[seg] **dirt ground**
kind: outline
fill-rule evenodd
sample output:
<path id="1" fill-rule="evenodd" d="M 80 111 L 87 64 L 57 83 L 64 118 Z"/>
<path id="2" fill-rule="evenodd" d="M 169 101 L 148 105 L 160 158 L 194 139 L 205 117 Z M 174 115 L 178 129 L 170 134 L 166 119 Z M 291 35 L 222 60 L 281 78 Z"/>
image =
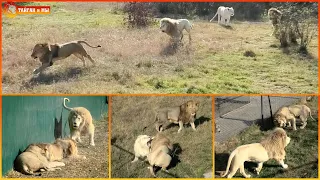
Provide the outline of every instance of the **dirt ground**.
<path id="1" fill-rule="evenodd" d="M 106 117 L 102 120 L 94 122 L 95 126 L 95 147 L 88 146 L 89 142 L 87 137 L 82 137 L 83 145 L 78 145 L 78 151 L 80 155 L 85 155 L 87 159 L 83 160 L 84 159 L 78 160 L 80 159 L 65 160 L 63 161 L 66 165 L 59 170 L 48 172 L 42 172 L 38 175 L 33 176 L 25 175 L 13 170 L 10 171 L 6 177 L 11 178 L 72 178 L 108 178 L 108 118 Z"/>
<path id="2" fill-rule="evenodd" d="M 150 178 L 152 177 L 148 169 L 148 162 L 139 161 L 131 163 L 134 158 L 134 153 L 133 146 L 138 135 L 144 134 L 154 136 L 157 132 L 154 125 L 155 117 L 155 113 L 157 109 L 180 105 L 190 99 L 195 99 L 200 101 L 200 105 L 195 123 L 197 131 L 193 131 L 190 125 L 185 125 L 185 128 L 178 134 L 179 126 L 173 124 L 163 132 L 173 143 L 175 154 L 168 169 L 169 173 L 160 170 L 156 172 L 157 177 L 162 177 L 171 178 L 176 177 L 195 178 L 203 177 L 203 173 L 212 172 L 212 101 L 211 97 L 162 97 L 134 97 L 112 97 L 112 136 L 111 141 L 112 147 L 111 156 L 112 178 Z"/>

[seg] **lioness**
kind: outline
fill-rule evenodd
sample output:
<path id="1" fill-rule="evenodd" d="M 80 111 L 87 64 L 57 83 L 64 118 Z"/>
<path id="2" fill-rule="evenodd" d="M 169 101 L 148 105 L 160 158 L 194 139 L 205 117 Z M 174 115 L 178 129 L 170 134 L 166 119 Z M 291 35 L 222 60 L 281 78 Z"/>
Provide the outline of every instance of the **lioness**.
<path id="1" fill-rule="evenodd" d="M 307 120 L 308 116 L 310 116 L 312 120 L 316 120 L 312 117 L 311 112 L 311 111 L 309 107 L 305 105 L 292 105 L 288 107 L 289 111 L 296 117 L 299 117 L 302 122 L 302 126 L 300 126 L 300 129 L 304 129 L 307 124 Z"/>
<path id="2" fill-rule="evenodd" d="M 35 59 L 38 58 L 42 64 L 39 68 L 35 69 L 33 73 L 37 74 L 41 72 L 48 67 L 53 65 L 53 62 L 59 60 L 64 59 L 68 57 L 73 54 L 77 57 L 83 62 L 83 65 L 85 68 L 86 64 L 84 57 L 88 58 L 94 65 L 95 62 L 91 57 L 85 50 L 81 44 L 82 43 L 86 44 L 87 45 L 92 48 L 97 48 L 102 46 L 99 45 L 95 47 L 88 44 L 87 42 L 83 41 L 71 41 L 73 42 L 69 42 L 62 44 L 57 44 L 39 43 L 34 46 L 33 51 L 31 55 L 31 57 Z"/>
<path id="3" fill-rule="evenodd" d="M 190 123 L 192 129 L 196 131 L 196 130 L 194 122 L 196 118 L 196 112 L 198 111 L 199 105 L 199 101 L 191 100 L 190 100 L 180 106 L 172 107 L 160 110 L 156 113 L 156 127 L 157 131 L 165 124 L 172 123 L 179 124 L 179 128 L 178 133 L 183 129 L 183 125 L 186 124 Z"/>
<path id="4" fill-rule="evenodd" d="M 66 106 L 65 102 L 67 101 L 71 101 L 67 98 L 64 98 L 63 105 L 64 108 L 70 111 L 68 118 L 69 125 L 71 136 L 72 139 L 77 141 L 81 143 L 81 140 L 80 135 L 84 135 L 89 134 L 89 138 L 90 144 L 91 146 L 95 146 L 94 139 L 94 129 L 93 120 L 91 114 L 86 108 L 82 107 L 77 107 L 71 108 Z"/>
<path id="5" fill-rule="evenodd" d="M 221 176 L 224 177 L 228 174 L 228 178 L 232 178 L 239 168 L 240 172 L 244 177 L 249 178 L 252 176 L 245 173 L 244 164 L 245 161 L 254 162 L 258 162 L 258 166 L 259 167 L 255 168 L 257 174 L 259 174 L 262 168 L 264 162 L 270 159 L 274 159 L 279 162 L 279 163 L 284 169 L 288 168 L 288 165 L 284 163 L 285 155 L 285 148 L 289 143 L 291 139 L 287 135 L 285 131 L 281 128 L 276 128 L 272 133 L 259 143 L 255 143 L 244 145 L 238 147 L 231 153 L 229 157 L 226 172 Z M 230 173 L 229 171 L 230 168 Z"/>
<path id="6" fill-rule="evenodd" d="M 150 148 L 150 152 L 147 156 L 150 166 L 148 167 L 150 171 L 150 173 L 154 176 L 156 176 L 154 171 L 154 167 L 156 166 L 161 167 L 164 171 L 168 172 L 167 169 L 170 163 L 172 158 L 170 155 L 171 151 L 173 150 L 173 146 L 171 142 L 166 136 L 162 134 L 162 127 L 160 130 L 157 134 L 152 140 L 150 144 L 150 141 L 148 144 Z"/>
<path id="7" fill-rule="evenodd" d="M 279 108 L 277 112 L 275 113 L 274 118 L 274 124 L 278 127 L 291 127 L 291 125 L 293 126 L 293 130 L 296 130 L 296 119 L 294 115 L 290 112 L 289 108 L 284 106 L 284 107 Z"/>
<path id="8" fill-rule="evenodd" d="M 35 172 L 42 171 L 53 171 L 58 169 L 60 170 L 62 169 L 57 167 L 66 165 L 62 162 L 49 162 L 48 159 L 50 155 L 45 148 L 47 144 L 30 144 L 23 153 L 20 154 L 16 159 L 14 163 L 14 169 L 24 174 L 29 175 L 35 174 Z"/>
<path id="9" fill-rule="evenodd" d="M 275 125 L 279 127 L 286 127 L 284 126 L 291 127 L 292 124 L 293 130 L 296 130 L 296 117 L 300 118 L 300 119 L 302 122 L 302 126 L 300 126 L 300 129 L 304 129 L 307 124 L 307 119 L 310 114 L 311 119 L 315 120 L 314 119 L 311 114 L 311 111 L 309 107 L 305 105 L 292 105 L 290 106 L 281 108 L 276 112 L 274 120 Z"/>

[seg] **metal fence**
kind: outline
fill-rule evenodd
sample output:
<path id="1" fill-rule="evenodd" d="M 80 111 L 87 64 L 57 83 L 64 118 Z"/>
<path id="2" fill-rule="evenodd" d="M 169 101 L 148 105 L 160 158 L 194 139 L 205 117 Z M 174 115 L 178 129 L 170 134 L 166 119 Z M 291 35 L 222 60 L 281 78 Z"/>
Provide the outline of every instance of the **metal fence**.
<path id="1" fill-rule="evenodd" d="M 216 133 L 216 141 L 221 141 L 225 140 L 234 135 L 240 132 L 254 123 L 260 124 L 262 129 L 267 129 L 273 126 L 273 122 L 271 119 L 273 115 L 280 107 L 290 105 L 300 101 L 301 97 L 279 96 L 241 96 L 225 97 L 221 96 L 215 98 L 215 121 L 220 129 L 220 133 Z"/>

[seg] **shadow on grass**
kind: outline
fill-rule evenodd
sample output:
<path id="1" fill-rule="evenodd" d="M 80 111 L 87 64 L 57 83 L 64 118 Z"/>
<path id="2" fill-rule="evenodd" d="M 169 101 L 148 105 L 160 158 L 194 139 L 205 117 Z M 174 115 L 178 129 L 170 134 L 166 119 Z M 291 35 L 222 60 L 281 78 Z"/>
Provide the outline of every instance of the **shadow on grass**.
<path id="1" fill-rule="evenodd" d="M 206 117 L 202 116 L 200 117 L 194 121 L 196 128 L 200 125 L 211 120 L 211 118 Z M 171 129 L 169 128 L 180 126 L 174 123 L 171 123 L 169 124 L 165 127 L 164 126 L 164 130 Z M 183 126 L 191 126 L 190 124 L 186 124 Z"/>
<path id="2" fill-rule="evenodd" d="M 261 131 L 267 131 L 275 128 L 275 126 L 272 118 L 270 117 L 271 118 L 261 119 L 256 120 L 256 124 L 259 126 Z"/>
<path id="3" fill-rule="evenodd" d="M 318 167 L 318 158 L 317 160 L 306 163 L 299 166 L 294 167 L 290 167 L 289 165 L 289 169 L 284 169 L 282 168 L 278 170 L 271 174 L 267 174 L 259 176 L 259 178 L 271 178 L 276 176 L 276 175 L 290 172 L 295 171 L 301 168 L 305 168 L 305 166 L 310 166 L 311 164 L 312 168 L 317 169 Z M 264 164 L 264 167 L 278 167 L 281 165 L 270 165 Z"/>
<path id="4" fill-rule="evenodd" d="M 222 27 L 226 29 L 233 30 L 235 29 L 231 26 L 230 25 L 226 25 L 220 24 L 221 28 Z"/>
<path id="5" fill-rule="evenodd" d="M 177 42 L 176 42 L 172 40 L 170 40 L 168 44 L 160 51 L 160 55 L 163 56 L 167 56 L 176 54 L 183 45 L 183 43 L 181 41 Z"/>
<path id="6" fill-rule="evenodd" d="M 66 72 L 62 74 L 57 73 L 53 74 L 40 74 L 37 76 L 32 77 L 29 81 L 24 83 L 24 85 L 26 88 L 34 86 L 38 84 L 41 84 L 50 85 L 57 82 L 67 81 L 68 80 L 74 78 L 83 73 L 83 69 L 79 67 L 75 67 L 68 69 L 67 72 Z"/>

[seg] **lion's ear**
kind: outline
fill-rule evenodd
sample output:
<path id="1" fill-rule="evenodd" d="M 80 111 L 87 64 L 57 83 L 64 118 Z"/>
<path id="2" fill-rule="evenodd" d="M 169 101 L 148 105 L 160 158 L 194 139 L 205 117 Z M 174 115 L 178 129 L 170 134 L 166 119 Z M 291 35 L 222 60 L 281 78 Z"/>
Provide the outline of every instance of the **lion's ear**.
<path id="1" fill-rule="evenodd" d="M 180 108 L 182 111 L 186 111 L 185 110 L 187 106 L 187 103 L 185 103 L 181 105 Z"/>
<path id="2" fill-rule="evenodd" d="M 200 101 L 196 101 L 196 106 L 199 106 L 200 105 Z"/>

